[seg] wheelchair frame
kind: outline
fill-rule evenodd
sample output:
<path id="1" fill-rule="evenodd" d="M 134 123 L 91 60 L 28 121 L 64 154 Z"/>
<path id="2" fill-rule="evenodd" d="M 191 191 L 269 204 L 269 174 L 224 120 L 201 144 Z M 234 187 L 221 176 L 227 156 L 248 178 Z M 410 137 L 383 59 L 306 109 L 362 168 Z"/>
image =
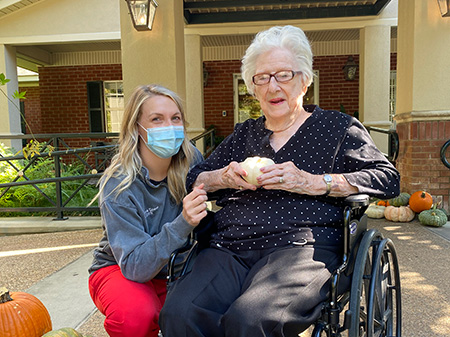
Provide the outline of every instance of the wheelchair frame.
<path id="1" fill-rule="evenodd" d="M 361 194 L 350 196 L 345 199 L 344 218 L 344 232 L 342 264 L 332 275 L 330 282 L 330 289 L 329 300 L 323 304 L 321 317 L 316 321 L 311 337 L 401 337 L 401 294 L 399 268 L 397 255 L 393 242 L 374 229 L 367 230 L 367 217 L 364 213 L 369 203 L 369 196 Z M 211 230 L 210 226 L 214 214 L 210 212 L 204 222 L 206 226 L 199 226 L 185 245 L 171 254 L 168 265 L 168 283 L 175 281 L 177 277 L 185 274 L 198 250 L 204 247 L 202 243 L 205 237 L 209 237 Z M 339 294 L 339 280 L 344 273 L 351 276 L 351 285 L 349 289 Z M 181 267 L 177 271 L 176 264 L 177 257 L 184 252 L 189 252 Z"/>
<path id="2" fill-rule="evenodd" d="M 321 316 L 316 323 L 311 337 L 341 337 L 345 331 L 348 337 L 401 337 L 401 292 L 398 259 L 394 244 L 389 238 L 385 238 L 377 229 L 367 229 L 367 217 L 364 213 L 369 203 L 369 197 L 365 195 L 356 195 L 345 198 L 346 205 L 344 212 L 344 248 L 342 265 L 333 273 L 331 280 L 329 301 L 324 304 Z M 350 289 L 339 295 L 338 290 L 339 278 L 344 272 L 352 275 Z M 339 322 L 343 315 L 343 325 Z"/>

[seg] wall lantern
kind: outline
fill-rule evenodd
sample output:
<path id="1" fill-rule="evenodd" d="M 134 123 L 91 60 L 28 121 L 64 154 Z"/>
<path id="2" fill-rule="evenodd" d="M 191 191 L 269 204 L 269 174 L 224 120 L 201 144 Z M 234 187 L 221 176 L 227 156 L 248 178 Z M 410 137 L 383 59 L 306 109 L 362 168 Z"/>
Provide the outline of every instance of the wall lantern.
<path id="1" fill-rule="evenodd" d="M 449 17 L 450 15 L 450 0 L 437 0 L 438 2 L 439 7 L 441 14 L 442 17 Z"/>
<path id="2" fill-rule="evenodd" d="M 206 87 L 208 83 L 209 73 L 207 70 L 207 69 L 204 63 L 203 64 L 203 86 Z"/>
<path id="3" fill-rule="evenodd" d="M 353 57 L 351 56 L 349 56 L 347 60 L 347 62 L 342 69 L 343 69 L 344 76 L 345 80 L 351 81 L 355 79 L 358 66 L 354 61 Z"/>
<path id="4" fill-rule="evenodd" d="M 131 16 L 133 24 L 136 30 L 141 31 L 148 30 L 152 30 L 152 27 L 155 16 L 157 6 L 159 6 L 155 0 L 126 0 Z"/>

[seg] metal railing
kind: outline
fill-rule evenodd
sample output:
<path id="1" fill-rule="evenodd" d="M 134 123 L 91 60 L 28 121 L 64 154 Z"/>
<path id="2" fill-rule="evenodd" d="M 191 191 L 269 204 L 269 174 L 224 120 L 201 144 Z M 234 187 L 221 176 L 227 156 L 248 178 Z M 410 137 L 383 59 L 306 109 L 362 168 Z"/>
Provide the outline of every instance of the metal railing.
<path id="1" fill-rule="evenodd" d="M 0 199 L 6 196 L 12 187 L 31 185 L 52 206 L 34 207 L 0 207 L 0 213 L 5 212 L 56 212 L 56 220 L 65 220 L 64 212 L 98 212 L 100 208 L 96 206 L 72 207 L 67 204 L 88 184 L 94 184 L 102 176 L 102 172 L 107 166 L 115 153 L 117 145 L 118 133 L 81 133 L 79 134 L 46 134 L 24 135 L 0 135 L 0 141 L 5 139 L 10 140 L 16 139 L 27 140 L 35 139 L 39 140 L 41 147 L 52 146 L 52 151 L 45 150 L 35 154 L 27 160 L 25 166 L 18 165 L 18 161 L 22 161 L 26 158 L 21 154 L 10 156 L 4 156 L 0 154 L 0 164 L 6 163 L 16 174 L 12 181 L 0 184 Z M 40 159 L 50 156 L 53 160 L 54 177 L 39 179 L 32 179 L 27 172 L 36 165 Z M 204 137 L 204 157 L 208 156 L 214 149 L 215 145 L 214 138 L 215 130 L 211 129 L 192 139 L 193 145 Z M 84 173 L 71 176 L 62 176 L 62 163 L 71 162 L 81 163 Z M 63 190 L 63 182 L 80 180 L 79 188 L 69 194 Z M 55 184 L 55 198 L 51 196 L 38 186 L 42 184 Z M 70 144 L 85 144 L 84 147 L 76 147 Z"/>
<path id="2" fill-rule="evenodd" d="M 216 129 L 212 128 L 197 136 L 191 139 L 191 141 L 195 147 L 198 141 L 202 139 L 206 139 L 205 140 L 203 144 L 203 155 L 205 158 L 209 156 L 215 148 L 215 130 Z M 208 136 L 209 138 L 209 142 L 205 141 Z"/>
<path id="3" fill-rule="evenodd" d="M 24 135 L 0 135 L 0 139 L 6 139 L 11 140 L 15 139 L 28 140 L 35 139 L 40 141 L 41 152 L 32 154 L 22 169 L 17 163 L 27 158 L 22 154 L 6 157 L 1 154 L 0 163 L 7 163 L 17 173 L 11 182 L 0 184 L 0 198 L 6 196 L 10 189 L 18 186 L 31 185 L 52 206 L 34 207 L 0 207 L 0 212 L 52 212 L 56 213 L 56 221 L 65 219 L 64 212 L 97 212 L 99 208 L 95 206 L 75 207 L 68 207 L 69 203 L 84 186 L 95 181 L 101 177 L 101 172 L 107 165 L 109 158 L 104 154 L 110 152 L 111 156 L 116 145 L 102 145 L 106 142 L 111 142 L 118 137 L 118 133 L 80 133 L 78 134 L 46 134 Z M 54 177 L 39 179 L 33 179 L 28 176 L 28 171 L 32 171 L 33 167 L 38 164 L 39 160 L 46 157 L 52 157 Z M 71 176 L 62 176 L 62 164 L 66 161 L 72 163 L 81 163 L 85 173 Z M 80 180 L 78 188 L 70 194 L 63 190 L 62 182 Z M 50 195 L 41 188 L 41 184 L 55 184 L 55 196 Z M 71 143 L 78 144 L 85 143 L 85 147 L 75 147 Z M 50 145 L 52 150 L 47 150 Z"/>
<path id="4" fill-rule="evenodd" d="M 398 158 L 400 145 L 399 144 L 399 139 L 398 135 L 396 131 L 392 129 L 385 129 L 376 127 L 366 126 L 366 130 L 367 129 L 369 133 L 376 132 L 386 134 L 388 135 L 388 153 L 383 155 L 392 163 L 395 165 L 396 161 Z"/>

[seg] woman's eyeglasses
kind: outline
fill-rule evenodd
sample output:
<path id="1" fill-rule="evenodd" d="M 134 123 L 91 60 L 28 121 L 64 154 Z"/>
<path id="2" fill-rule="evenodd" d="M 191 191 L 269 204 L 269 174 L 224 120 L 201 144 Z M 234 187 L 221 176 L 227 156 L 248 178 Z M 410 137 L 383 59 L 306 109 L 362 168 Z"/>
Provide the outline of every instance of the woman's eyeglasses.
<path id="1" fill-rule="evenodd" d="M 260 74 L 257 74 L 252 77 L 252 80 L 255 85 L 264 85 L 269 83 L 272 77 L 274 77 L 276 81 L 280 83 L 284 83 L 289 81 L 293 79 L 295 75 L 301 73 L 301 71 L 283 70 L 284 71 L 280 71 L 273 74 L 264 73 Z"/>

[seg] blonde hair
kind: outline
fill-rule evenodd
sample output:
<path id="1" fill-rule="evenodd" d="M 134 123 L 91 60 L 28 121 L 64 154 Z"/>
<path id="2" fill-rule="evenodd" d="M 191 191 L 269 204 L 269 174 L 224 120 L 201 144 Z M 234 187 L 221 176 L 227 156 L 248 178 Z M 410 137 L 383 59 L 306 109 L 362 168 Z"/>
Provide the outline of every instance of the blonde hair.
<path id="1" fill-rule="evenodd" d="M 141 172 L 143 164 L 138 149 L 139 138 L 137 128 L 137 122 L 141 115 L 141 108 L 144 102 L 150 98 L 159 95 L 167 97 L 173 100 L 181 113 L 185 135 L 187 134 L 186 129 L 187 123 L 185 119 L 185 114 L 181 100 L 177 94 L 170 90 L 160 85 L 144 85 L 136 88 L 131 95 L 126 105 L 122 121 L 119 139 L 119 146 L 118 151 L 113 158 L 111 163 L 105 171 L 99 182 L 99 192 L 96 198 L 103 193 L 107 182 L 113 177 L 121 179 L 120 183 L 111 193 L 115 193 L 116 197 L 122 192 L 127 189 Z M 179 205 L 186 194 L 185 181 L 190 164 L 194 156 L 194 152 L 193 147 L 186 135 L 178 153 L 172 157 L 167 176 L 169 191 L 175 202 Z"/>
<path id="2" fill-rule="evenodd" d="M 266 30 L 259 32 L 255 37 L 243 56 L 241 69 L 242 77 L 248 89 L 249 93 L 254 94 L 254 85 L 251 78 L 255 75 L 257 58 L 262 54 L 276 48 L 282 48 L 290 51 L 296 59 L 299 68 L 291 70 L 302 72 L 301 76 L 305 86 L 309 87 L 313 80 L 313 71 L 312 66 L 313 60 L 313 56 L 310 44 L 304 32 L 300 28 L 289 25 L 284 26 L 275 26 Z"/>

